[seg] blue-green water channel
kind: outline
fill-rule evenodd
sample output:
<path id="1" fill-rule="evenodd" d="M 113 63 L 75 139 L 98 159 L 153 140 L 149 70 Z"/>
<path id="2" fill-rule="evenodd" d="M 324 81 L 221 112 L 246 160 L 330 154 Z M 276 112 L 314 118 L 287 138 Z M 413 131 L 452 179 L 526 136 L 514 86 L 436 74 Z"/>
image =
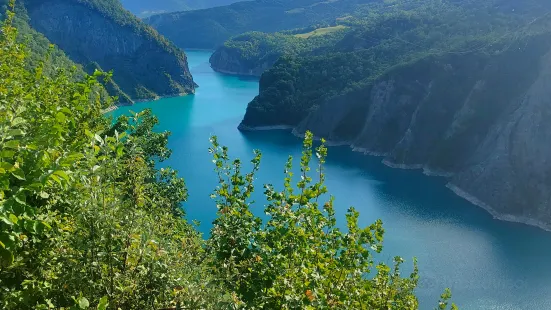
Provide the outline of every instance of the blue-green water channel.
<path id="1" fill-rule="evenodd" d="M 444 287 L 451 287 L 456 303 L 463 309 L 499 310 L 536 309 L 551 309 L 551 233 L 523 225 L 493 220 L 486 212 L 456 196 L 444 187 L 444 180 L 424 176 L 419 172 L 391 169 L 381 164 L 380 159 L 352 152 L 349 147 L 330 147 L 327 165 L 327 184 L 331 193 L 336 197 L 336 204 L 341 220 L 348 206 L 353 206 L 361 212 L 361 223 L 367 225 L 379 218 L 383 220 L 386 231 L 383 254 L 377 258 L 390 264 L 395 254 L 404 257 L 410 266 L 413 257 L 418 257 L 421 276 L 421 282 L 418 291 L 422 309 L 433 309 Z M 221 143 L 229 147 L 231 155 L 244 159 L 251 159 L 253 148 L 263 151 L 263 160 L 256 184 L 258 192 L 258 211 L 262 212 L 261 185 L 267 183 L 281 185 L 284 164 L 289 154 L 299 159 L 301 140 L 284 131 L 241 133 L 237 129 L 247 104 L 258 92 L 258 81 L 223 75 L 214 72 L 208 64 L 209 52 L 193 51 L 187 53 L 191 71 L 199 87 L 195 95 L 143 103 L 115 110 L 114 115 L 151 108 L 161 121 L 158 130 L 171 130 L 170 146 L 173 150 L 173 157 L 164 164 L 176 168 L 185 179 L 190 193 L 189 200 L 184 205 L 188 219 L 201 221 L 201 230 L 207 234 L 217 211 L 209 196 L 217 183 L 208 149 L 210 135 L 217 135 Z"/>

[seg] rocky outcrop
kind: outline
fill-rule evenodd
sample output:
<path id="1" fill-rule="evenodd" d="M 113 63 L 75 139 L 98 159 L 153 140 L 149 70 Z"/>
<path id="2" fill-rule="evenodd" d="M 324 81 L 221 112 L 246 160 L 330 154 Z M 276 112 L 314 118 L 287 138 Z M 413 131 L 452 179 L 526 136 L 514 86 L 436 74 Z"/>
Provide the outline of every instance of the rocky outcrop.
<path id="1" fill-rule="evenodd" d="M 23 0 L 32 27 L 43 34 L 61 49 L 74 61 L 81 64 L 86 68 L 100 67 L 104 71 L 114 71 L 113 79 L 121 90 L 134 100 L 147 100 L 159 97 L 193 93 L 195 84 L 189 71 L 185 54 L 155 32 L 117 4 L 106 4 L 100 1 L 44 0 Z"/>
<path id="2" fill-rule="evenodd" d="M 337 142 L 348 142 L 355 150 L 383 157 L 383 162 L 392 167 L 424 169 L 427 174 L 446 176 L 452 190 L 501 219 L 526 223 L 551 230 L 551 121 L 551 35 L 547 34 L 523 39 L 506 47 L 504 51 L 495 55 L 477 53 L 431 56 L 392 70 L 364 87 L 327 100 L 313 109 L 300 121 L 294 124 L 294 134 L 302 134 L 308 129 L 318 136 Z M 246 117 L 241 128 L 252 127 L 250 118 Z"/>
<path id="3" fill-rule="evenodd" d="M 244 59 L 242 54 L 237 51 L 230 48 L 220 47 L 212 54 L 209 61 L 213 69 L 218 72 L 227 74 L 236 75 L 260 77 L 264 71 L 272 67 L 279 57 L 279 55 L 274 55 L 274 57 L 265 57 L 261 60 L 252 62 Z"/>

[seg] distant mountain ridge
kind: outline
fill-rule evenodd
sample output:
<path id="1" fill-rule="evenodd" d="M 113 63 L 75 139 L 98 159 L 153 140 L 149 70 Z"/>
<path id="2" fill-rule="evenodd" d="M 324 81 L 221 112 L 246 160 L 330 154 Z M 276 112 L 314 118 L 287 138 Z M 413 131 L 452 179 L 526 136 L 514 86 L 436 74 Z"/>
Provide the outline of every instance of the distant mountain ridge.
<path id="1" fill-rule="evenodd" d="M 179 11 L 183 11 L 203 9 L 220 6 L 228 5 L 243 0 L 159 0 L 155 1 L 149 0 L 121 0 L 122 5 L 128 10 L 140 17 L 145 17 L 156 14 Z"/>
<path id="2" fill-rule="evenodd" d="M 202 10 L 161 14 L 152 16 L 144 20 L 181 48 L 196 48 L 213 49 L 218 47 L 231 37 L 250 31 L 272 32 L 307 27 L 320 23 L 333 23 L 338 18 L 354 12 L 362 5 L 374 2 L 385 2 L 381 0 L 333 0 L 329 1 L 319 0 L 258 0 L 252 1 L 238 2 L 230 5 Z"/>

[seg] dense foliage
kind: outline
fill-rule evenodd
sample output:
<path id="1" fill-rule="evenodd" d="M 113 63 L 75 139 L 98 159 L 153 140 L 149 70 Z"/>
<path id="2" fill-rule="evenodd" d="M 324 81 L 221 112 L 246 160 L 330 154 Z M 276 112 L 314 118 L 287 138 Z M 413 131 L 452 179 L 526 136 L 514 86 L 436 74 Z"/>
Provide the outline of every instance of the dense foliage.
<path id="1" fill-rule="evenodd" d="M 497 0 L 489 2 L 473 1 L 423 1 L 413 0 L 401 2 L 382 10 L 358 11 L 356 15 L 340 21 L 354 29 L 346 34 L 344 38 L 322 53 L 312 53 L 298 57 L 288 54 L 280 58 L 274 67 L 261 77 L 261 93 L 249 106 L 244 122 L 248 125 L 268 125 L 281 124 L 296 125 L 312 110 L 332 97 L 367 87 L 379 77 L 398 68 L 406 66 L 419 60 L 442 55 L 469 55 L 476 54 L 497 55 L 519 40 L 546 31 L 548 27 L 550 6 L 548 2 L 535 0 L 520 3 L 508 0 Z"/>
<path id="2" fill-rule="evenodd" d="M 375 265 L 371 254 L 382 250 L 383 227 L 380 221 L 362 229 L 358 223 L 358 213 L 351 208 L 347 214 L 347 231 L 337 228 L 332 198 L 322 204 L 325 192 L 323 165 L 327 150 L 323 145 L 314 150 L 319 162 L 314 181 L 309 168 L 312 157 L 312 135 L 307 135 L 300 164 L 300 182 L 292 183 L 292 158 L 286 165 L 283 191 L 277 191 L 271 184 L 265 187 L 268 219 L 264 221 L 255 215 L 250 199 L 261 156 L 257 151 L 250 174 L 243 174 L 240 160 L 230 160 L 226 149 L 213 137 L 211 151 L 220 183 L 213 195 L 219 211 L 209 239 L 205 241 L 186 219 L 181 205 L 187 195 L 183 180 L 171 169 L 158 169 L 155 164 L 171 155 L 166 146 L 169 133 L 152 131 L 157 121 L 149 110 L 114 120 L 105 119 L 99 110 L 105 103 L 99 93 L 97 79 L 105 76 L 99 71 L 79 82 L 73 82 L 72 73 L 61 69 L 50 75 L 43 74 L 45 61 L 30 71 L 26 60 L 28 49 L 15 41 L 16 31 L 10 24 L 14 16 L 10 13 L 0 35 L 0 309 L 11 309 L 260 309 L 417 309 L 414 291 L 418 278 L 417 269 L 408 278 L 400 275 L 401 258 L 395 258 L 395 266 Z M 445 292 L 437 308 L 444 309 L 448 306 L 449 292 Z"/>
<path id="3" fill-rule="evenodd" d="M 315 24 L 334 23 L 336 18 L 350 14 L 363 5 L 373 2 L 380 2 L 380 0 L 346 0 L 334 1 L 312 0 L 295 0 L 265 1 L 258 0 L 240 2 L 227 6 L 195 11 L 160 14 L 147 18 L 145 21 L 153 26 L 162 34 L 182 48 L 215 48 L 231 37 L 250 31 L 275 32 L 298 28 L 309 27 Z"/>
<path id="4" fill-rule="evenodd" d="M 348 28 L 326 27 L 321 27 L 314 29 L 305 29 L 301 32 L 274 33 L 250 32 L 234 37 L 224 43 L 224 45 L 216 50 L 211 57 L 210 61 L 213 68 L 217 70 L 232 71 L 244 73 L 250 71 L 254 72 L 253 75 L 259 75 L 263 72 L 265 68 L 269 68 L 283 55 L 290 55 L 297 56 L 301 54 L 314 52 L 318 53 L 322 53 L 323 49 L 334 45 L 338 40 L 342 39 Z M 337 30 L 323 33 L 323 29 L 335 29 Z M 237 68 L 228 68 L 228 65 L 235 66 Z M 231 56 L 231 60 L 225 59 Z"/>
<path id="5" fill-rule="evenodd" d="M 156 121 L 149 113 L 135 115 L 132 121 L 122 117 L 113 126 L 100 115 L 101 104 L 95 76 L 78 83 L 71 82 L 70 73 L 62 70 L 50 78 L 42 74 L 42 65 L 30 72 L 25 67 L 26 48 L 14 42 L 15 32 L 8 21 L 2 32 L 2 48 L 0 54 L 0 158 L 0 251 L 1 255 L 0 282 L 0 307 L 4 309 L 37 309 L 78 304 L 82 308 L 89 303 L 85 297 L 95 304 L 111 304 L 111 308 L 141 309 L 175 300 L 177 282 L 182 285 L 198 270 L 189 254 L 200 255 L 200 243 L 196 232 L 176 216 L 180 215 L 180 202 L 186 194 L 182 181 L 170 170 L 156 170 L 153 166 L 153 159 L 161 160 L 171 153 L 165 148 L 167 133 L 157 134 L 150 132 Z M 168 249 L 180 247 L 184 244 L 177 254 Z"/>
<path id="6" fill-rule="evenodd" d="M 72 61 L 59 49 L 50 49 L 49 47 L 51 44 L 49 40 L 40 33 L 31 28 L 27 21 L 27 17 L 24 10 L 19 10 L 13 20 L 13 24 L 18 30 L 18 42 L 24 42 L 28 46 L 29 52 L 27 59 L 30 68 L 36 67 L 39 63 L 42 60 L 49 54 L 50 59 L 49 64 L 53 67 L 69 69 L 75 65 L 75 70 L 79 71 L 81 79 L 84 75 L 84 71 Z M 0 21 L 5 19 L 4 13 L 8 10 L 9 4 L 9 0 L 0 0 Z M 21 9 L 21 5 L 17 8 Z"/>

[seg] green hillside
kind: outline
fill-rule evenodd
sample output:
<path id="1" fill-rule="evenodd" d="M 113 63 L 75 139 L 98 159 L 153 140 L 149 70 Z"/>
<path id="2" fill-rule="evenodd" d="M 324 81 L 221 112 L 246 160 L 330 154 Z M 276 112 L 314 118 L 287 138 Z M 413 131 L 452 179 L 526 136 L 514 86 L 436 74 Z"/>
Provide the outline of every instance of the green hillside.
<path id="1" fill-rule="evenodd" d="M 336 19 L 356 12 L 363 5 L 375 2 L 385 2 L 381 0 L 343 0 L 331 1 L 309 0 L 291 0 L 267 1 L 256 0 L 235 3 L 231 5 L 196 11 L 161 14 L 150 17 L 144 20 L 181 48 L 215 48 L 231 37 L 250 31 L 257 31 L 270 33 L 298 28 L 302 28 L 324 23 L 333 24 Z"/>
<path id="2" fill-rule="evenodd" d="M 210 61 L 212 68 L 218 71 L 233 74 L 259 76 L 267 69 L 271 67 L 283 55 L 292 55 L 296 56 L 311 53 L 323 53 L 324 49 L 330 48 L 337 42 L 342 39 L 350 29 L 341 25 L 324 27 L 318 24 L 318 26 L 284 32 L 273 33 L 249 32 L 236 36 L 227 41 L 212 54 Z"/>
<path id="3" fill-rule="evenodd" d="M 448 54 L 467 54 L 472 52 L 485 53 L 490 55 L 499 53 L 511 43 L 530 34 L 536 34 L 545 30 L 546 11 L 550 5 L 539 1 L 517 4 L 509 0 L 496 0 L 486 3 L 475 1 L 408 1 L 377 14 L 366 17 L 350 18 L 343 22 L 353 28 L 342 39 L 324 52 L 298 56 L 294 53 L 284 53 L 273 69 L 262 75 L 260 95 L 249 106 L 243 123 L 264 125 L 281 124 L 296 125 L 312 110 L 332 97 L 357 89 L 371 85 L 371 82 L 387 72 L 427 57 Z M 251 47 L 241 54 L 256 54 L 256 49 Z M 226 44 L 234 44 L 231 40 Z"/>
<path id="4" fill-rule="evenodd" d="M 44 60 L 48 53 L 50 53 L 52 67 L 56 67 L 68 69 L 75 66 L 82 76 L 84 75 L 82 68 L 69 59 L 62 51 L 56 48 L 50 51 L 51 42 L 42 34 L 32 29 L 28 23 L 28 18 L 26 15 L 24 10 L 19 10 L 13 21 L 18 30 L 18 40 L 21 42 L 26 41 L 28 45 L 30 53 L 28 60 L 30 67 L 35 67 L 40 61 Z M 8 9 L 8 0 L 0 0 L 0 20 L 5 20 L 5 13 Z"/>
<path id="5" fill-rule="evenodd" d="M 18 0 L 16 6 L 18 15 L 14 21 L 19 28 L 21 41 L 30 35 L 34 38 L 29 41 L 31 56 L 29 60 L 34 64 L 43 59 L 50 43 L 56 44 L 54 52 L 54 64 L 59 63 L 69 67 L 75 62 L 81 70 L 91 74 L 97 69 L 105 71 L 114 71 L 113 80 L 106 85 L 109 93 L 119 96 L 120 102 L 127 103 L 137 100 L 151 100 L 161 96 L 193 93 L 195 85 L 187 67 L 187 61 L 184 53 L 150 27 L 124 9 L 117 0 Z M 5 9 L 8 0 L 0 0 Z"/>

